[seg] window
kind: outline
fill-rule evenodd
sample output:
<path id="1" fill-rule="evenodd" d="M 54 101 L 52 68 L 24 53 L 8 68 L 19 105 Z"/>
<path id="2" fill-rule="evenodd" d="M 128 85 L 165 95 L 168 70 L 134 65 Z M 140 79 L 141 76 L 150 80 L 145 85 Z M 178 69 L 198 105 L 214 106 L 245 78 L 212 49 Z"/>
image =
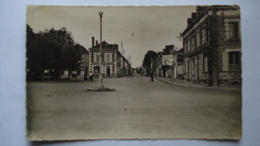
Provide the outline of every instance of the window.
<path id="1" fill-rule="evenodd" d="M 112 53 L 112 62 L 115 62 L 115 53 Z"/>
<path id="2" fill-rule="evenodd" d="M 110 55 L 111 54 L 106 54 L 106 62 L 111 62 Z"/>
<path id="3" fill-rule="evenodd" d="M 93 66 L 89 66 L 91 67 L 89 69 L 91 70 L 89 70 L 91 74 L 93 71 Z"/>
<path id="4" fill-rule="evenodd" d="M 191 69 L 191 74 L 194 74 L 195 68 L 195 59 L 193 57 L 190 61 Z"/>
<path id="5" fill-rule="evenodd" d="M 91 62 L 94 62 L 94 56 L 93 52 L 89 54 L 89 58 L 91 59 Z"/>
<path id="6" fill-rule="evenodd" d="M 106 67 L 104 65 L 102 68 L 102 74 L 105 73 L 106 73 Z"/>
<path id="7" fill-rule="evenodd" d="M 125 66 L 124 65 L 123 58 L 121 58 L 121 67 Z"/>
<path id="8" fill-rule="evenodd" d="M 207 33 L 205 25 L 202 29 L 202 44 L 206 44 L 207 42 Z"/>
<path id="9" fill-rule="evenodd" d="M 81 66 L 80 70 L 83 71 L 85 70 L 85 67 L 83 66 Z"/>
<path id="10" fill-rule="evenodd" d="M 201 32 L 200 28 L 197 32 L 197 38 L 196 36 L 197 42 L 196 43 L 196 47 L 199 47 L 200 45 Z"/>
<path id="11" fill-rule="evenodd" d="M 187 40 L 187 52 L 190 52 L 190 40 Z"/>
<path id="12" fill-rule="evenodd" d="M 230 39 L 238 39 L 239 37 L 239 23 L 237 22 L 229 22 L 228 25 L 228 34 Z"/>
<path id="13" fill-rule="evenodd" d="M 179 54 L 177 56 L 177 64 L 179 65 L 183 64 L 183 55 Z"/>
<path id="14" fill-rule="evenodd" d="M 184 49 L 184 53 L 187 53 L 187 51 L 186 48 L 187 50 L 186 41 L 184 41 L 183 46 Z"/>
<path id="15" fill-rule="evenodd" d="M 184 43 L 184 53 L 188 53 L 189 52 L 189 48 L 187 47 L 189 47 L 188 43 L 189 45 L 189 41 L 187 39 Z"/>
<path id="16" fill-rule="evenodd" d="M 189 73 L 188 72 L 189 66 L 188 64 L 188 60 L 184 63 L 186 63 L 185 66 L 185 74 Z"/>
<path id="17" fill-rule="evenodd" d="M 195 34 L 193 34 L 191 40 L 191 49 L 192 51 L 195 47 Z"/>
<path id="18" fill-rule="evenodd" d="M 99 62 L 99 54 L 96 54 L 96 62 Z"/>
<path id="19" fill-rule="evenodd" d="M 100 73 L 100 67 L 99 66 L 95 66 L 94 69 L 94 73 Z"/>
<path id="20" fill-rule="evenodd" d="M 195 63 L 196 65 L 195 61 L 195 58 L 192 58 L 192 69 L 195 69 Z"/>
<path id="21" fill-rule="evenodd" d="M 241 52 L 229 52 L 229 70 L 232 71 L 240 71 L 241 69 L 240 53 Z"/>
<path id="22" fill-rule="evenodd" d="M 208 58 L 206 56 L 204 59 L 204 71 L 207 72 L 208 72 Z"/>

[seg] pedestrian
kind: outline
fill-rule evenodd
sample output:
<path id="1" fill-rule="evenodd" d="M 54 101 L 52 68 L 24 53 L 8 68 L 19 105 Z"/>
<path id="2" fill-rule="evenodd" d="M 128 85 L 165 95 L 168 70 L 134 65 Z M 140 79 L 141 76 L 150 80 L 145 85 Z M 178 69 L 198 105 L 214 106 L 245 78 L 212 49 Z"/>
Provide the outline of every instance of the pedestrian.
<path id="1" fill-rule="evenodd" d="M 150 75 L 151 82 L 153 82 L 153 72 L 151 72 Z"/>
<path id="2" fill-rule="evenodd" d="M 92 81 L 93 81 L 93 75 L 90 71 L 89 80 Z"/>
<path id="3" fill-rule="evenodd" d="M 88 79 L 87 74 L 84 74 L 84 81 L 87 81 Z"/>

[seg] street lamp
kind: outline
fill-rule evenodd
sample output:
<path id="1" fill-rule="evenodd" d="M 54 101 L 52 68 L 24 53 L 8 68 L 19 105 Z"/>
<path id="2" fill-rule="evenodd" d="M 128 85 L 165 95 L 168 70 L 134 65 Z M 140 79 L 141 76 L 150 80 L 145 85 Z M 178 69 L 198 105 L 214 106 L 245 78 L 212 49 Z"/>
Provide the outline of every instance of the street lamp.
<path id="1" fill-rule="evenodd" d="M 99 56 L 100 68 L 100 72 L 99 70 L 100 74 L 99 73 L 100 86 L 101 90 L 105 89 L 104 88 L 103 82 L 102 67 L 102 20 L 103 12 L 101 11 L 99 12 L 100 20 L 100 52 Z"/>
<path id="2" fill-rule="evenodd" d="M 101 11 L 98 13 L 100 17 L 100 48 L 99 61 L 100 65 L 99 76 L 99 81 L 100 81 L 99 85 L 100 83 L 99 87 L 88 88 L 87 91 L 115 91 L 115 89 L 114 88 L 110 88 L 106 87 L 106 89 L 103 84 L 103 80 L 102 69 L 102 20 L 103 12 Z"/>

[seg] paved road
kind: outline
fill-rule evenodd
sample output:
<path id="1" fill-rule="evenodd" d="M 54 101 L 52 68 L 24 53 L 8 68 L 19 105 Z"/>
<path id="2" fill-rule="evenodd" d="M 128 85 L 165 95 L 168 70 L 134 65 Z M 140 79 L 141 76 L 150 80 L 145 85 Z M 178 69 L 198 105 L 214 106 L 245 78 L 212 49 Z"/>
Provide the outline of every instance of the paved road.
<path id="1" fill-rule="evenodd" d="M 237 91 L 232 91 L 208 89 L 173 86 L 159 81 L 151 82 L 145 77 L 136 77 L 116 78 L 104 79 L 104 85 L 117 89 L 113 92 L 100 92 L 86 91 L 87 88 L 98 86 L 98 81 L 92 82 L 72 82 L 68 83 L 60 82 L 48 82 L 44 83 L 38 82 L 27 83 L 28 95 L 27 103 L 28 107 L 28 125 L 29 130 L 28 134 L 29 138 L 36 140 L 43 139 L 47 140 L 80 139 L 153 139 L 192 138 L 203 139 L 207 138 L 212 139 L 216 138 L 220 139 L 233 138 L 239 138 L 241 134 L 241 93 Z"/>

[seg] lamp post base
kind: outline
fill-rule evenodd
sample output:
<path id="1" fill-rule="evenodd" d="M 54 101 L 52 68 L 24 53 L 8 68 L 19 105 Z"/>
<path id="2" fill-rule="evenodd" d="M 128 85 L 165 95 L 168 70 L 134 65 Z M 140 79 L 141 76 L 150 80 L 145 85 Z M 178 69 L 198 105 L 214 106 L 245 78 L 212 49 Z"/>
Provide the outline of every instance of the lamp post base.
<path id="1" fill-rule="evenodd" d="M 115 89 L 114 88 L 110 88 L 104 87 L 103 81 L 103 77 L 101 73 L 99 76 L 100 83 L 99 87 L 96 87 L 88 88 L 87 91 L 115 91 Z"/>
<path id="2" fill-rule="evenodd" d="M 104 85 L 100 87 L 96 87 L 88 88 L 87 91 L 115 91 L 115 89 L 114 88 L 110 88 L 104 87 Z"/>

